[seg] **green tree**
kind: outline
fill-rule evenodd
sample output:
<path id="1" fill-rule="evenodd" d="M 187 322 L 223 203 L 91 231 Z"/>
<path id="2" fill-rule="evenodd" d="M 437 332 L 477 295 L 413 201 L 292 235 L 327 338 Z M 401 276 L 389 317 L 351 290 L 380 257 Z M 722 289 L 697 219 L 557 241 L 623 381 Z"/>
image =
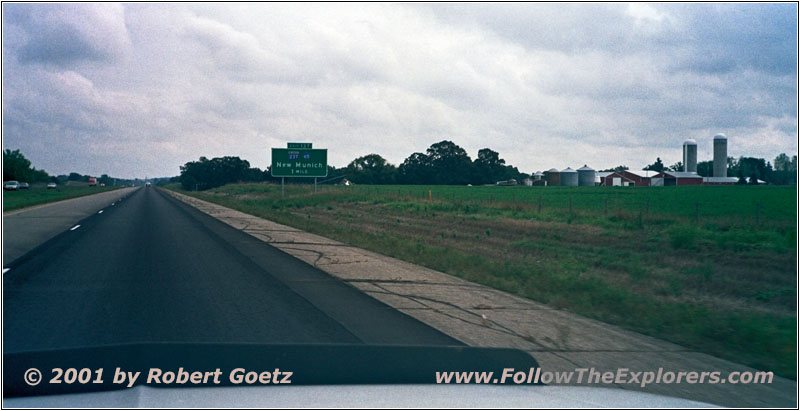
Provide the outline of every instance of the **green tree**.
<path id="1" fill-rule="evenodd" d="M 354 159 L 346 168 L 346 170 L 349 180 L 358 184 L 391 184 L 395 183 L 397 172 L 397 168 L 393 165 L 389 163 L 382 157 L 376 154 L 370 154 Z"/>
<path id="2" fill-rule="evenodd" d="M 22 182 L 47 182 L 50 178 L 47 172 L 43 170 L 38 170 L 34 167 L 31 167 L 31 162 L 21 153 L 19 149 L 15 150 L 5 149 L 3 152 L 3 181 L 16 180 Z"/>
<path id="3" fill-rule="evenodd" d="M 417 152 L 410 155 L 398 168 L 398 181 L 402 184 L 429 184 L 433 182 L 433 168 L 427 154 Z"/>
<path id="4" fill-rule="evenodd" d="M 622 171 L 629 170 L 629 167 L 624 165 L 620 165 L 612 168 L 601 170 L 598 171 L 600 172 L 618 172 Z"/>
<path id="5" fill-rule="evenodd" d="M 473 175 L 472 182 L 476 184 L 489 184 L 514 178 L 516 178 L 515 169 L 509 168 L 504 159 L 500 158 L 499 153 L 488 148 L 485 148 L 478 151 L 478 156 L 473 163 L 472 168 Z"/>
<path id="6" fill-rule="evenodd" d="M 792 161 L 787 154 L 781 153 L 773 160 L 774 166 L 775 171 L 790 171 L 791 165 L 792 165 Z"/>
<path id="7" fill-rule="evenodd" d="M 713 162 L 711 161 L 703 161 L 697 163 L 697 173 L 701 176 L 705 177 L 709 177 L 713 176 Z"/>
<path id="8" fill-rule="evenodd" d="M 3 153 L 3 180 L 6 181 L 12 180 L 23 181 L 29 180 L 31 167 L 31 162 L 21 153 L 19 149 L 15 150 L 5 149 Z"/>
<path id="9" fill-rule="evenodd" d="M 661 172 L 664 171 L 665 167 L 662 161 L 658 156 L 656 160 L 653 164 L 651 164 L 647 166 L 642 170 L 649 170 L 657 172 Z"/>
<path id="10" fill-rule="evenodd" d="M 684 167 L 682 161 L 679 161 L 677 162 L 668 168 L 669 170 L 679 172 L 683 171 Z"/>
<path id="11" fill-rule="evenodd" d="M 464 149 L 449 140 L 444 140 L 430 146 L 427 151 L 427 158 L 433 173 L 432 179 L 434 184 L 448 184 L 457 185 L 466 184 L 470 181 L 472 162 Z"/>
<path id="12" fill-rule="evenodd" d="M 192 190 L 196 189 L 203 190 L 224 185 L 225 184 L 240 181 L 246 181 L 251 174 L 249 162 L 238 157 L 233 157 L 228 156 L 224 157 L 214 158 L 210 160 L 205 157 L 200 157 L 199 161 L 188 162 L 183 166 L 180 167 L 181 172 L 180 179 L 183 189 Z"/>

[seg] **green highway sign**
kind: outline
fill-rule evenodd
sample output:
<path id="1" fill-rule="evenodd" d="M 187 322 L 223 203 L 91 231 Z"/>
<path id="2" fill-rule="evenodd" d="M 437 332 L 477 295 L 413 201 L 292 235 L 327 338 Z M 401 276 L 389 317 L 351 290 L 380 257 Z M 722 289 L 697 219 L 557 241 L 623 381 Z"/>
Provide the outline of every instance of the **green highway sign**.
<path id="1" fill-rule="evenodd" d="M 295 143 L 289 142 L 291 143 L 287 143 L 287 148 L 292 149 L 312 149 L 312 143 Z"/>
<path id="2" fill-rule="evenodd" d="M 328 172 L 327 167 L 327 149 L 318 149 L 272 148 L 272 156 L 271 175 L 274 177 L 326 177 Z M 298 144 L 306 144 L 310 147 L 311 143 L 300 143 Z"/>

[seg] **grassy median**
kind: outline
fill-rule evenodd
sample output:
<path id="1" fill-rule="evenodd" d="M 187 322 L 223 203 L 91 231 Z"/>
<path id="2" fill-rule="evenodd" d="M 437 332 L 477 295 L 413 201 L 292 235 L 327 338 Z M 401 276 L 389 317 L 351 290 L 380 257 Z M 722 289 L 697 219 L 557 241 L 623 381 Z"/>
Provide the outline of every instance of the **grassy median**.
<path id="1" fill-rule="evenodd" d="M 15 191 L 3 191 L 3 210 L 4 212 L 57 201 L 94 194 L 101 192 L 113 190 L 121 187 L 109 187 L 67 186 L 60 186 L 55 189 L 46 189 L 45 185 L 34 185 L 30 189 Z"/>
<path id="2" fill-rule="evenodd" d="M 287 185 L 285 199 L 281 199 L 280 186 L 265 184 L 238 184 L 201 192 L 180 192 L 450 274 L 741 363 L 795 379 L 797 294 L 796 271 L 796 187 L 762 186 L 617 188 L 605 187 L 556 187 L 324 186 L 315 194 L 309 186 Z"/>

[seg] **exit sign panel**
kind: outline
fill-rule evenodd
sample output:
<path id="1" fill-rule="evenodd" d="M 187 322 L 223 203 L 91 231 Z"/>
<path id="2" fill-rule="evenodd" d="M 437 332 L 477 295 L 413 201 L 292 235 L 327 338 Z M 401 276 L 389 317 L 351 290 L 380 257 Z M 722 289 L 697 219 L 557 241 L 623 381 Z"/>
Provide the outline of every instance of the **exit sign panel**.
<path id="1" fill-rule="evenodd" d="M 327 177 L 327 149 L 316 149 L 272 148 L 272 158 L 271 175 L 274 177 Z"/>
<path id="2" fill-rule="evenodd" d="M 312 143 L 293 143 L 289 142 L 291 143 L 287 143 L 287 147 L 290 149 L 312 149 Z"/>

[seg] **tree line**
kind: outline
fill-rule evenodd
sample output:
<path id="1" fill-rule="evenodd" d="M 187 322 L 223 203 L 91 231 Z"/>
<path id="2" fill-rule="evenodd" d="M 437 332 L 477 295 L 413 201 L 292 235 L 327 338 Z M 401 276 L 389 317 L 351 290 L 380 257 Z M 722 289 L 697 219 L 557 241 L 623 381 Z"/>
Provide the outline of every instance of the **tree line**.
<path id="1" fill-rule="evenodd" d="M 328 174 L 324 182 L 338 182 L 345 178 L 356 184 L 444 184 L 448 185 L 489 184 L 512 179 L 520 181 L 530 175 L 521 172 L 515 167 L 507 164 L 496 151 L 486 148 L 479 150 L 476 159 L 472 160 L 464 149 L 451 141 L 444 140 L 430 146 L 424 153 L 416 152 L 412 154 L 399 166 L 395 166 L 378 154 L 370 154 L 356 158 L 343 168 L 328 166 Z M 222 157 L 210 159 L 202 157 L 197 161 L 188 162 L 180 167 L 181 175 L 172 181 L 179 181 L 183 188 L 189 190 L 202 190 L 220 186 L 231 182 L 262 181 L 276 182 L 281 179 L 271 177 L 269 166 L 265 171 L 250 166 L 249 162 L 238 157 Z M 294 178 L 292 182 L 304 182 L 312 180 L 307 178 Z"/>
<path id="2" fill-rule="evenodd" d="M 507 164 L 497 151 L 486 148 L 480 149 L 474 161 L 463 148 L 448 140 L 444 140 L 430 146 L 426 151 L 413 153 L 398 166 L 393 165 L 380 155 L 374 153 L 356 158 L 345 167 L 339 168 L 328 165 L 328 176 L 319 182 L 326 183 L 336 183 L 345 178 L 356 184 L 374 184 L 477 185 L 492 184 L 513 179 L 520 182 L 531 175 L 519 171 L 516 167 Z M 180 167 L 180 175 L 171 179 L 170 182 L 180 182 L 183 188 L 189 190 L 203 190 L 235 182 L 279 182 L 281 178 L 272 178 L 269 166 L 264 170 L 250 166 L 249 162 L 238 157 L 221 157 L 210 159 L 202 157 L 197 161 L 191 161 Z M 773 184 L 796 184 L 797 156 L 790 157 L 784 153 L 774 159 L 774 167 L 770 162 L 760 158 L 746 157 L 728 158 L 728 176 L 754 178 Z M 683 171 L 683 165 L 680 161 L 667 168 L 659 156 L 654 163 L 648 165 L 643 169 L 659 172 L 666 170 Z M 698 162 L 698 175 L 713 176 L 713 161 Z M 314 180 L 309 178 L 292 178 L 290 183 L 306 183 Z M 628 170 L 627 166 L 621 165 L 604 171 Z"/>
<path id="3" fill-rule="evenodd" d="M 88 182 L 91 176 L 73 172 L 67 174 L 52 176 L 44 170 L 40 170 L 33 167 L 31 161 L 24 156 L 19 149 L 14 150 L 8 149 L 3 150 L 3 181 L 16 181 L 32 183 L 45 183 L 54 182 L 60 184 L 65 184 L 70 181 L 83 182 Z M 111 185 L 115 184 L 122 185 L 126 185 L 136 182 L 137 180 L 115 178 L 103 173 L 97 180 L 99 184 Z"/>

